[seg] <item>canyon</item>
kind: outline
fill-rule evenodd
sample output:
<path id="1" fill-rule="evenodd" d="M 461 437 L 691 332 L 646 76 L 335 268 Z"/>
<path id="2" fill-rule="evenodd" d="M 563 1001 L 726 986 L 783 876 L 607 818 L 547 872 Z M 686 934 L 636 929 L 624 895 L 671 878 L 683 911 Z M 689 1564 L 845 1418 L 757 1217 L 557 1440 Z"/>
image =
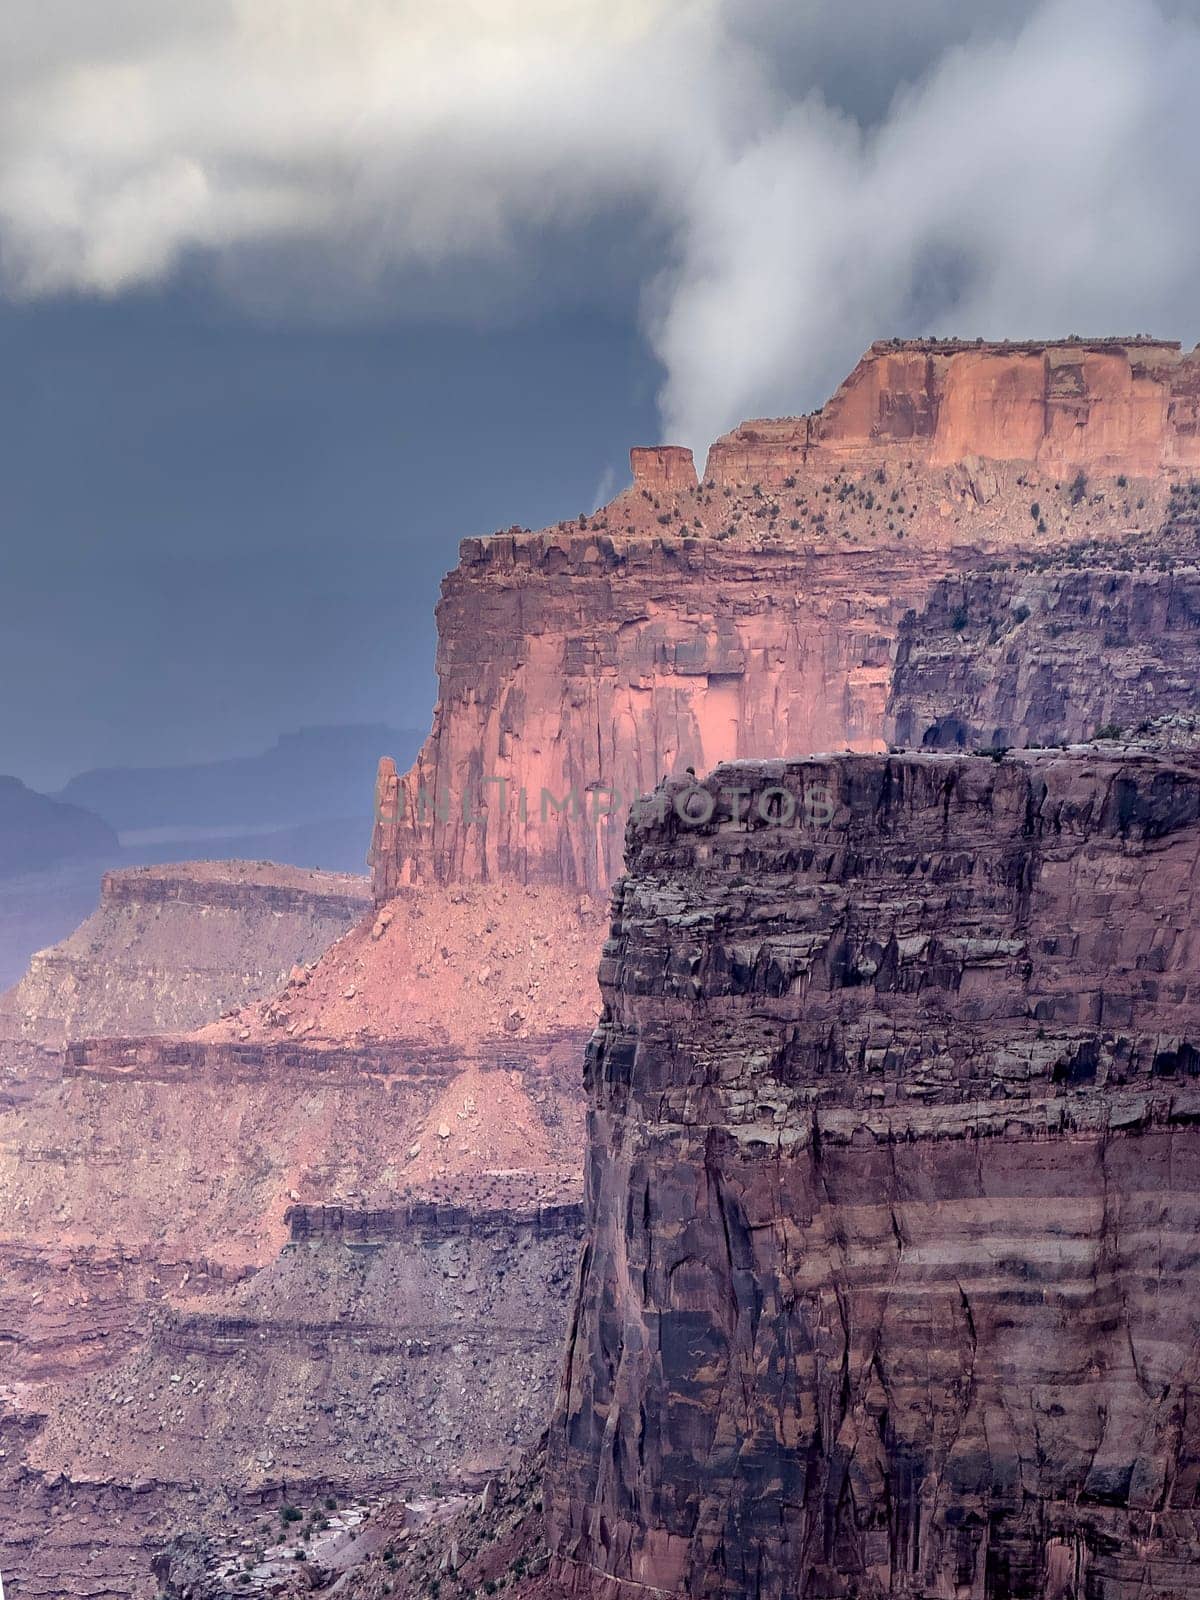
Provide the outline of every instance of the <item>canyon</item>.
<path id="1" fill-rule="evenodd" d="M 1062 1019 L 1063 952 L 1020 952 L 1029 878 L 1053 873 L 1054 849 L 1019 832 L 1019 795 L 1044 779 L 1062 799 L 1061 890 L 1100 985 L 1106 916 L 1149 926 L 1119 868 L 1136 845 L 1150 758 L 1120 744 L 1189 746 L 1200 642 L 1200 358 L 1151 340 L 1008 346 L 879 344 L 814 417 L 748 423 L 713 445 L 703 475 L 679 448 L 634 450 L 632 487 L 576 522 L 465 541 L 438 608 L 439 695 L 430 735 L 410 771 L 380 762 L 369 887 L 301 888 L 170 889 L 171 868 L 106 886 L 98 923 L 38 960 L 6 1007 L 0 1185 L 9 1222 L 1 1563 L 32 1594 L 137 1600 L 158 1593 L 284 1593 L 277 1554 L 257 1561 L 263 1524 L 290 1500 L 350 1499 L 387 1523 L 386 1499 L 489 1488 L 549 1413 L 563 1340 L 572 1363 L 549 1448 L 542 1584 L 714 1592 L 786 1593 L 799 1545 L 853 1573 L 863 1595 L 957 1569 L 972 1600 L 1039 1566 L 1103 1596 L 1099 1544 L 1126 1536 L 1119 1506 L 1045 1535 L 984 1479 L 976 1412 L 959 1408 L 976 1497 L 919 1454 L 920 1425 L 963 1342 L 952 1297 L 927 1298 L 930 1323 L 908 1326 L 884 1293 L 901 1246 L 879 1219 L 915 1202 L 909 1260 L 973 1242 L 937 1234 L 979 1170 L 977 1200 L 991 1204 L 1010 1157 L 1019 1177 L 995 1212 L 1021 1252 L 1053 1187 L 1064 1124 L 1031 1096 L 1077 1105 L 1093 1147 L 1070 1172 L 1112 1171 L 1112 1205 L 1126 1180 L 1088 1064 L 1124 1012 Z M 788 850 L 767 822 L 749 829 L 733 887 L 721 875 L 730 826 L 686 827 L 672 807 L 723 782 L 787 787 L 801 768 L 743 766 L 817 751 L 848 842 Z M 1054 1492 L 1031 1476 L 1027 1415 L 1003 1423 L 1002 1477 L 1057 1507 L 1109 1396 L 1056 1393 Z M 785 1309 L 753 1313 L 768 1342 L 817 1305 L 811 1350 L 763 1344 L 761 1412 L 723 1411 L 720 1337 L 735 1339 L 728 1385 L 757 1358 L 738 1317 L 766 1292 Z M 711 1139 L 712 1195 L 746 1184 L 796 1214 L 720 1246 L 696 1149 Z M 581 1069 L 600 1003 L 595 974 L 633 799 L 654 793 L 665 814 L 633 822 L 630 867 L 601 969 L 605 1019 Z M 748 1446 L 700 1515 L 684 1487 L 703 1445 L 717 1461 L 732 1427 Z M 868 1362 L 869 1327 L 887 1335 L 883 1375 L 846 1377 L 847 1436 L 834 1446 L 828 1373 Z M 1186 977 L 1165 976 L 1155 1016 L 1186 1080 Z M 1011 1131 L 986 1082 L 954 1099 L 969 1035 L 1017 1108 Z M 780 1451 L 814 1483 L 792 1484 L 777 1540 L 754 1517 L 780 1471 Z M 985 1347 L 978 1370 L 986 1430 L 1008 1401 L 1001 1364 Z M 644 1018 L 666 1054 L 621 1056 L 615 1017 Z M 1131 836 L 1101 826 L 1100 775 L 1135 805 Z M 1186 1123 L 1166 1122 L 1154 1156 L 1186 1185 Z M 1080 1176 L 1069 1255 L 1091 1247 L 1096 1197 Z M 871 1303 L 837 1367 L 838 1293 Z M 801 1287 L 788 1285 L 804 1218 L 824 1234 Z M 1070 1032 L 1083 1078 L 1059 1083 L 1050 1054 Z M 1003 756 L 1003 748 L 1091 740 L 1111 742 L 1047 757 Z M 644 927 L 632 907 L 658 874 L 667 899 Z M 1186 1525 L 1148 1533 L 1162 1574 Z M 1158 930 L 1152 961 L 1182 963 L 1187 944 Z M 1032 1028 L 1022 1009 L 1042 979 L 1058 984 Z M 1174 863 L 1193 837 L 1165 799 Z M 174 1575 L 159 1555 L 179 1529 L 192 1541 Z M 394 1581 L 366 1548 L 363 1595 Z M 1160 885 L 1181 918 L 1189 909 L 1181 870 Z M 572 1266 L 587 1227 L 584 1288 L 572 1313 Z M 667 962 L 662 1015 L 639 990 Z M 648 1198 L 619 1221 L 635 1165 Z M 695 1251 L 675 1251 L 695 1191 Z M 797 1052 L 786 1072 L 774 1060 L 773 1029 Z M 926 1364 L 914 1378 L 901 1349 L 909 1333 Z M 703 987 L 728 958 L 730 995 Z M 1111 1403 L 1137 1411 L 1124 1376 Z M 1144 1461 L 1170 1458 L 1148 1433 Z M 927 752 L 888 762 L 889 744 Z"/>
<path id="2" fill-rule="evenodd" d="M 245 1537 L 266 1547 L 278 1509 L 297 1499 L 341 1498 L 351 1523 L 383 1496 L 486 1481 L 542 1422 L 555 1379 L 581 1231 L 582 1105 L 578 1064 L 595 1006 L 593 907 L 570 890 L 464 885 L 433 903 L 413 892 L 376 911 L 362 882 L 262 865 L 209 863 L 108 875 L 98 913 L 62 947 L 41 954 L 6 1003 L 0 1185 L 7 1219 L 4 1257 L 0 1568 L 17 1594 L 102 1597 L 157 1595 L 156 1561 L 179 1527 L 206 1531 L 224 1562 Z"/>
<path id="3" fill-rule="evenodd" d="M 206 864 L 116 876 L 92 925 L 21 984 L 0 1112 L 0 1189 L 5 1214 L 0 1502 L 6 1509 L 0 1565 L 24 1595 L 155 1596 L 154 1560 L 179 1526 L 208 1529 L 222 1547 L 299 1495 L 351 1497 L 362 1510 L 379 1494 L 485 1479 L 541 1422 L 555 1375 L 581 1228 L 579 1055 L 586 1032 L 568 1025 L 595 977 L 577 895 L 541 896 L 536 921 L 523 891 L 465 889 L 434 918 L 415 896 L 377 915 L 361 881 L 259 865 Z M 200 1009 L 211 1020 L 183 1033 L 172 1024 Z M 60 1040 L 79 1021 L 111 1030 Z M 238 1010 L 229 1003 L 233 994 L 266 993 Z M 423 1004 L 421 971 L 437 968 Z M 321 955 L 312 948 L 349 926 Z"/>

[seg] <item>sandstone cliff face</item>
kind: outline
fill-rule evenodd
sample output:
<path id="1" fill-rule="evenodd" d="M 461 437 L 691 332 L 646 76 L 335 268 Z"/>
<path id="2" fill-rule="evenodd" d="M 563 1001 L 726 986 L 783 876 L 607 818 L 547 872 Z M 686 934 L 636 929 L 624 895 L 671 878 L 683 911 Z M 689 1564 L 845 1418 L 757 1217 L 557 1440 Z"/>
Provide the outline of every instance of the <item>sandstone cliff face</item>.
<path id="1" fill-rule="evenodd" d="M 609 1596 L 916 1596 L 963 1600 L 1200 1595 L 1196 1368 L 1200 1337 L 1200 1007 L 1192 955 L 1200 904 L 1200 765 L 1082 754 L 1015 758 L 860 757 L 724 767 L 705 782 L 713 819 L 688 826 L 673 809 L 633 826 L 601 971 L 606 1011 L 589 1053 L 588 1245 L 550 1453 L 546 1511 L 558 1577 L 569 1589 Z"/>
<path id="2" fill-rule="evenodd" d="M 936 670 L 917 669 L 911 655 L 959 609 L 947 596 L 992 568 L 1058 564 L 1086 547 L 1093 573 L 1156 561 L 1153 529 L 1198 501 L 1188 472 L 1200 463 L 1200 358 L 1153 342 L 1104 341 L 1050 346 L 876 345 L 822 412 L 808 418 L 747 424 L 714 445 L 701 481 L 683 450 L 633 451 L 634 484 L 594 517 L 532 535 L 519 530 L 465 543 L 439 603 L 439 697 L 431 735 L 409 775 L 381 766 L 372 852 L 374 892 L 380 903 L 414 881 L 562 882 L 599 895 L 619 872 L 624 809 L 661 779 L 730 760 L 834 749 L 872 751 L 956 711 L 940 702 Z M 1068 716 L 1032 681 L 996 693 L 1026 703 L 991 707 L 993 719 L 1039 737 L 1088 732 L 1105 716 L 1082 711 L 1096 681 L 1087 662 Z M 1159 612 L 1179 613 L 1180 591 L 1158 605 L 1135 599 L 1128 620 L 1143 658 L 1154 656 Z M 1052 629 L 1073 615 L 1077 638 L 1104 603 L 1100 591 L 1043 602 Z M 1179 625 L 1152 688 L 1167 691 L 1190 647 Z M 1030 680 L 1055 668 L 1031 649 L 1024 659 Z M 986 682 L 994 663 L 977 657 L 971 670 Z"/>
<path id="3" fill-rule="evenodd" d="M 600 894 L 617 874 L 627 806 L 667 774 L 775 749 L 878 748 L 883 730 L 891 644 L 905 611 L 923 597 L 927 581 L 914 551 L 845 552 L 836 563 L 803 551 L 734 549 L 708 540 L 652 541 L 626 550 L 601 534 L 468 541 L 439 605 L 440 698 L 433 737 L 403 782 L 384 764 L 374 858 L 376 896 L 387 897 L 402 883 L 425 879 L 555 881 Z"/>
<path id="4" fill-rule="evenodd" d="M 676 495 L 694 493 L 698 490 L 698 480 L 691 450 L 680 447 L 662 446 L 658 447 L 634 447 L 630 457 L 635 489 L 656 494 Z"/>
<path id="5" fill-rule="evenodd" d="M 797 452 L 834 457 L 899 446 L 933 466 L 946 466 L 972 458 L 1027 462 L 1052 475 L 1082 470 L 1143 476 L 1164 470 L 1200 468 L 1200 356 L 1184 354 L 1177 344 L 1145 340 L 1108 340 L 1041 344 L 972 345 L 950 342 L 876 343 L 820 413 L 783 423 L 747 423 L 714 445 L 705 475 L 717 480 L 768 476 L 793 464 Z"/>

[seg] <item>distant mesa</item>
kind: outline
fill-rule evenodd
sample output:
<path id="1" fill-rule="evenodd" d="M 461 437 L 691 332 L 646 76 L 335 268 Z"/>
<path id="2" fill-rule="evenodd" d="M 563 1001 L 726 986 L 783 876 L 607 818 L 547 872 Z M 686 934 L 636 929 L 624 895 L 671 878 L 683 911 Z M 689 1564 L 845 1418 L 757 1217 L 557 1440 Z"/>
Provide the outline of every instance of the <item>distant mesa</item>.
<path id="1" fill-rule="evenodd" d="M 91 807 L 122 833 L 176 829 L 185 832 L 204 828 L 275 829 L 362 815 L 379 757 L 385 753 L 409 760 L 419 746 L 421 734 L 384 725 L 369 724 L 307 728 L 281 736 L 271 748 L 259 754 L 190 765 L 147 768 L 119 767 L 96 769 L 77 775 L 59 793 L 58 798 Z"/>
<path id="2" fill-rule="evenodd" d="M 109 871 L 103 875 L 99 907 L 63 941 L 36 953 L 20 983 L 0 999 L 0 1037 L 30 1038 L 60 1044 L 69 1038 L 148 1034 L 199 1027 L 236 1008 L 274 993 L 299 965 L 316 961 L 332 942 L 347 932 L 370 906 L 367 879 L 255 861 L 190 861 Z"/>
<path id="3" fill-rule="evenodd" d="M 119 844 L 114 830 L 99 815 L 81 806 L 63 802 L 30 789 L 16 777 L 4 776 L 0 778 L 0 878 L 42 871 L 69 863 L 103 858 L 115 854 Z"/>
<path id="4" fill-rule="evenodd" d="M 256 755 L 175 767 L 94 769 L 74 777 L 56 796 L 36 794 L 14 778 L 0 779 L 0 990 L 19 979 L 34 952 L 64 940 L 95 908 L 100 876 L 106 869 L 197 858 L 242 858 L 347 873 L 361 872 L 371 833 L 371 788 L 378 760 L 386 752 L 407 765 L 421 745 L 420 733 L 381 724 L 312 727 L 283 735 L 270 749 Z"/>

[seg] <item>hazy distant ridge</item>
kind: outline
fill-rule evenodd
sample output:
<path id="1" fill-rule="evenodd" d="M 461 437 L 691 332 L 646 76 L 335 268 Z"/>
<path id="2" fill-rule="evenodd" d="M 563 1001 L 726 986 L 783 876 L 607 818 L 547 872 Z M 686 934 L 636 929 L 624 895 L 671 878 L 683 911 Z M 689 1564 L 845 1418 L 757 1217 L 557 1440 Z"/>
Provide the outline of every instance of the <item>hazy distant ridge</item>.
<path id="1" fill-rule="evenodd" d="M 380 755 L 395 755 L 399 765 L 407 765 L 419 746 L 421 734 L 384 725 L 308 728 L 281 736 L 274 746 L 261 754 L 196 765 L 152 768 L 97 768 L 72 778 L 56 797 L 94 809 L 120 832 L 168 828 L 280 828 L 327 819 L 366 816 L 370 811 L 376 767 Z"/>

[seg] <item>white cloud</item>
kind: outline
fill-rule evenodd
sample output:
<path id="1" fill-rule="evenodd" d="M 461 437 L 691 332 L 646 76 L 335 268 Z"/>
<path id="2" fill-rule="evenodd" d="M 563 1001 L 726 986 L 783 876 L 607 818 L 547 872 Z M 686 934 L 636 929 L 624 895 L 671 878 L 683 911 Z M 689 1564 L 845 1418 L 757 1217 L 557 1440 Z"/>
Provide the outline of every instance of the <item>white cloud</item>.
<path id="1" fill-rule="evenodd" d="M 655 334 L 669 373 L 664 399 L 666 418 L 676 429 L 705 438 L 740 414 L 789 409 L 800 389 L 809 400 L 824 392 L 869 339 L 899 331 L 1007 335 L 1153 330 L 1195 338 L 1200 326 L 1195 287 L 1200 260 L 1200 212 L 1185 198 L 1200 191 L 1200 109 L 1193 89 L 1200 69 L 1200 32 L 1193 17 L 1169 20 L 1147 0 L 1058 0 L 1037 12 L 1014 39 L 952 49 L 919 84 L 900 93 L 886 118 L 866 134 L 813 103 L 789 113 L 728 166 L 689 219 L 679 269 L 664 296 Z"/>
<path id="2" fill-rule="evenodd" d="M 667 369 L 662 402 L 665 430 L 698 446 L 743 416 L 816 404 L 871 337 L 929 330 L 1010 335 L 1142 329 L 1196 336 L 1200 180 L 1200 19 L 1196 0 L 995 0 L 975 6 L 920 0 L 902 10 L 871 0 L 833 9 L 785 0 L 409 0 L 217 0 L 9 3 L 0 25 L 0 268 L 10 294 L 118 293 L 165 278 L 193 257 L 260 308 L 302 297 L 327 316 L 368 295 L 399 293 L 407 273 L 502 278 L 536 310 L 556 242 L 581 232 L 595 243 L 582 270 L 573 256 L 571 293 L 598 297 L 633 231 L 650 336 Z"/>

